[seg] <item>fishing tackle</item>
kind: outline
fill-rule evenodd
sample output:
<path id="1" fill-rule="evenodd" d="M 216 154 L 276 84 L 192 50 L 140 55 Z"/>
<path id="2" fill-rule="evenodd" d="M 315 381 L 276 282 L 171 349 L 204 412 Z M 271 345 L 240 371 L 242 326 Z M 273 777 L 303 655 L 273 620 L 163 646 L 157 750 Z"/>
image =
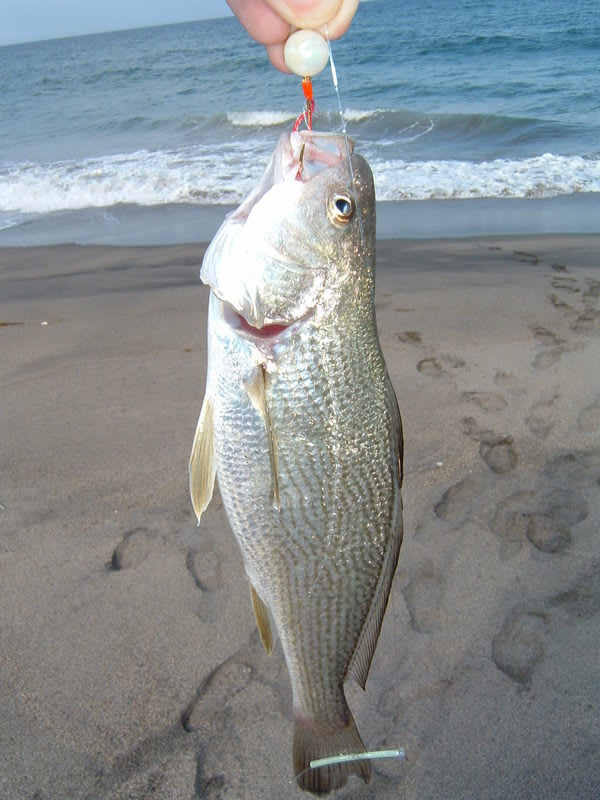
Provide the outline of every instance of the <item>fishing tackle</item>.
<path id="1" fill-rule="evenodd" d="M 315 102 L 313 96 L 313 89 L 311 77 L 308 75 L 304 75 L 302 82 L 302 89 L 306 101 L 304 110 L 298 117 L 292 129 L 295 133 L 304 119 L 304 121 L 308 130 L 312 130 L 312 118 L 315 107 Z"/>
<path id="2" fill-rule="evenodd" d="M 304 76 L 302 83 L 303 92 L 306 100 L 304 111 L 299 116 L 293 126 L 292 133 L 298 130 L 303 119 L 308 130 L 312 130 L 312 118 L 315 106 L 313 97 L 312 82 L 310 76 Z M 304 164 L 305 142 L 301 147 L 298 163 L 298 169 L 295 177 L 297 181 L 302 179 Z"/>
<path id="3" fill-rule="evenodd" d="M 312 130 L 312 118 L 315 106 L 311 77 L 322 71 L 326 65 L 329 58 L 329 49 L 327 41 L 318 31 L 309 29 L 299 29 L 290 35 L 286 42 L 284 49 L 284 60 L 290 71 L 302 78 L 302 88 L 305 99 L 305 107 L 293 126 L 293 132 L 297 131 L 303 120 L 308 130 Z"/>
<path id="4" fill-rule="evenodd" d="M 308 131 L 312 130 L 312 119 L 315 107 L 315 102 L 313 96 L 313 89 L 311 77 L 305 74 L 302 81 L 302 88 L 305 99 L 305 106 L 303 111 L 298 117 L 293 125 L 292 132 L 298 131 L 300 125 L 304 119 Z M 298 169 L 296 175 L 296 180 L 302 180 L 302 176 L 304 165 L 305 142 L 303 143 L 300 151 Z"/>
<path id="5" fill-rule="evenodd" d="M 307 76 L 311 77 L 322 71 L 326 65 L 329 57 L 328 47 L 325 39 L 318 31 L 309 29 L 300 29 L 291 34 L 287 40 L 284 49 L 284 60 L 290 71 L 302 77 Z"/>

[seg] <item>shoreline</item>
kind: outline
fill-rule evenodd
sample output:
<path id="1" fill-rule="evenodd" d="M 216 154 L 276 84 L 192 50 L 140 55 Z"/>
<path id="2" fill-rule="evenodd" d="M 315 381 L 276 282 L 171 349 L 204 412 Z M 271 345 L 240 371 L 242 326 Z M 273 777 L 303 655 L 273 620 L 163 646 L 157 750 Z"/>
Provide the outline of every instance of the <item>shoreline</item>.
<path id="1" fill-rule="evenodd" d="M 377 203 L 377 239 L 427 239 L 464 238 L 473 236 L 563 234 L 600 234 L 600 193 L 583 193 L 547 198 L 482 198 L 464 199 L 385 201 Z M 134 246 L 187 244 L 210 241 L 226 215 L 237 206 L 201 206 L 180 204 L 150 207 L 128 205 L 58 212 L 35 218 L 0 230 L 0 247 L 20 247 L 75 243 Z"/>

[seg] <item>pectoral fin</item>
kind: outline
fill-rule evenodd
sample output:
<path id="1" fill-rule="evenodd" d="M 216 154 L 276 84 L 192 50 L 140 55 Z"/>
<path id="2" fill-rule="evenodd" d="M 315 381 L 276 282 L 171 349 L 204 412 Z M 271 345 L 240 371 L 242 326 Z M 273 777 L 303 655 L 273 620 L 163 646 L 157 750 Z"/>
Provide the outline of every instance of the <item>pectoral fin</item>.
<path id="1" fill-rule="evenodd" d="M 253 405 L 263 418 L 267 434 L 270 466 L 272 479 L 271 486 L 271 494 L 274 508 L 279 511 L 280 507 L 277 442 L 273 430 L 267 402 L 266 392 L 267 372 L 264 365 L 260 365 L 252 382 L 246 385 L 246 389 L 249 397 Z"/>
<path id="2" fill-rule="evenodd" d="M 214 449 L 213 418 L 213 410 L 209 398 L 205 396 L 194 439 L 189 465 L 189 481 L 191 500 L 199 523 L 202 514 L 208 505 L 212 497 L 216 470 L 216 461 Z"/>
<path id="3" fill-rule="evenodd" d="M 253 609 L 261 641 L 266 652 L 271 655 L 274 649 L 276 638 L 273 633 L 273 627 L 267 607 L 251 584 L 250 585 L 250 590 Z"/>

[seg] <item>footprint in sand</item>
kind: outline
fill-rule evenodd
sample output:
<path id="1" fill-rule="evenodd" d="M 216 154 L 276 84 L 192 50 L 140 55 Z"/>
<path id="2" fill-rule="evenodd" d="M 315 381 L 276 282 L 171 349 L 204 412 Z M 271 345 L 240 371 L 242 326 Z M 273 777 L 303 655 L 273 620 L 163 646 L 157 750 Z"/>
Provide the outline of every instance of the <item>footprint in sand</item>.
<path id="1" fill-rule="evenodd" d="M 526 539 L 539 550 L 546 553 L 558 553 L 568 546 L 572 538 L 571 529 L 587 518 L 589 511 L 584 495 L 586 484 L 597 487 L 600 481 L 600 450 L 570 451 L 559 454 L 548 461 L 540 474 L 538 484 L 504 498 L 497 503 L 494 516 L 489 527 L 502 543 L 502 553 L 506 558 L 518 551 Z"/>
<path id="2" fill-rule="evenodd" d="M 550 614 L 554 611 L 563 610 L 571 621 L 590 619 L 600 613 L 600 559 L 595 559 L 568 589 L 548 599 L 544 606 L 531 608 L 515 607 L 508 614 L 501 628 L 492 641 L 492 658 L 497 667 L 515 681 L 525 685 L 529 684 L 536 668 L 543 658 L 552 627 Z"/>
<path id="3" fill-rule="evenodd" d="M 494 382 L 498 387 L 512 395 L 521 395 L 525 393 L 526 389 L 517 377 L 510 373 L 503 371 L 497 371 L 494 377 Z"/>
<path id="4" fill-rule="evenodd" d="M 581 290 L 577 284 L 577 279 L 574 277 L 565 275 L 561 275 L 552 278 L 550 282 L 553 288 L 562 291 L 573 294 L 581 292 Z"/>
<path id="5" fill-rule="evenodd" d="M 500 435 L 488 429 L 481 428 L 473 417 L 466 417 L 462 419 L 463 432 L 471 438 L 480 443 L 480 456 L 492 471 L 498 474 L 504 474 L 513 470 L 518 462 L 518 456 L 513 447 L 513 437 L 509 435 Z"/>
<path id="6" fill-rule="evenodd" d="M 381 716 L 390 720 L 397 726 L 406 715 L 409 708 L 409 703 L 402 698 L 398 685 L 394 685 L 382 691 L 377 702 L 377 711 Z"/>
<path id="7" fill-rule="evenodd" d="M 563 608 L 572 619 L 588 619 L 600 612 L 600 560 L 595 560 L 587 570 L 570 589 L 560 593 L 551 600 L 551 605 Z"/>
<path id="8" fill-rule="evenodd" d="M 556 294 L 552 293 L 548 295 L 547 300 L 548 303 L 558 310 L 565 312 L 573 312 L 574 308 L 564 300 L 559 298 Z"/>
<path id="9" fill-rule="evenodd" d="M 429 563 L 419 568 L 403 591 L 409 612 L 412 626 L 417 632 L 424 633 L 432 632 L 440 626 L 442 618 L 442 601 L 446 586 L 444 576 Z"/>
<path id="10" fill-rule="evenodd" d="M 583 302 L 587 305 L 596 305 L 600 297 L 600 281 L 593 279 L 586 279 L 587 287 L 584 291 L 582 297 Z"/>
<path id="11" fill-rule="evenodd" d="M 542 351 L 535 356 L 533 363 L 534 368 L 539 369 L 546 369 L 557 363 L 565 351 L 562 347 Z"/>
<path id="12" fill-rule="evenodd" d="M 226 706 L 237 695 L 244 691 L 249 685 L 255 673 L 254 668 L 242 657 L 241 652 L 235 654 L 223 662 L 213 670 L 203 682 L 194 698 L 182 715 L 182 724 L 185 730 L 189 732 L 199 730 L 206 726 L 208 730 L 215 719 L 226 712 Z"/>
<path id="13" fill-rule="evenodd" d="M 555 520 L 557 524 L 565 526 L 573 526 L 578 524 L 586 519 L 589 513 L 589 508 L 582 495 L 576 490 L 549 487 L 544 489 L 540 492 L 540 498 L 542 502 L 542 508 L 543 512 Z"/>
<path id="14" fill-rule="evenodd" d="M 461 368 L 465 366 L 465 361 L 459 357 L 454 356 L 447 354 L 443 354 L 437 358 L 431 357 L 423 359 L 417 364 L 417 370 L 421 373 L 433 377 L 438 377 L 445 373 L 445 371 L 442 365 L 455 369 Z"/>
<path id="15" fill-rule="evenodd" d="M 481 490 L 479 482 L 469 476 L 468 476 L 446 490 L 441 499 L 434 507 L 434 511 L 437 517 L 451 525 L 461 525 L 467 518 L 469 513 L 481 496 Z"/>
<path id="16" fill-rule="evenodd" d="M 112 554 L 111 565 L 114 570 L 121 570 L 134 567 L 141 563 L 147 556 L 150 551 L 153 537 L 150 531 L 146 528 L 140 527 L 125 533 L 123 539 L 116 547 Z"/>
<path id="17" fill-rule="evenodd" d="M 577 424 L 580 431 L 585 432 L 594 432 L 600 428 L 600 398 L 598 398 L 590 405 L 581 410 L 577 418 Z"/>
<path id="18" fill-rule="evenodd" d="M 525 421 L 532 434 L 538 438 L 543 439 L 547 438 L 555 426 L 556 410 L 554 403 L 555 397 L 547 400 L 541 400 L 535 403 L 531 408 Z"/>
<path id="19" fill-rule="evenodd" d="M 553 553 L 561 551 L 570 543 L 571 537 L 569 529 L 566 525 L 559 523 L 551 514 L 539 513 L 532 513 L 529 517 L 526 533 L 527 538 L 540 552 Z"/>
<path id="20" fill-rule="evenodd" d="M 539 259 L 537 255 L 526 251 L 514 250 L 514 254 L 520 262 L 535 264 L 539 263 Z"/>
<path id="21" fill-rule="evenodd" d="M 193 782 L 194 786 L 194 796 L 204 800 L 234 800 L 247 797 L 247 778 L 249 770 L 256 769 L 256 765 L 249 762 L 245 754 L 244 743 L 239 735 L 230 727 L 220 724 L 211 737 L 208 744 L 201 747 L 197 755 L 196 772 Z"/>
<path id="22" fill-rule="evenodd" d="M 186 561 L 186 565 L 196 584 L 203 592 L 211 592 L 221 588 L 223 581 L 223 572 L 221 563 L 221 559 L 211 543 L 206 543 L 201 550 L 195 549 L 188 550 Z"/>
<path id="23" fill-rule="evenodd" d="M 532 514 L 536 513 L 538 507 L 537 502 L 537 493 L 533 491 L 519 491 L 499 501 L 496 507 L 495 515 L 490 523 L 491 531 L 506 545 L 516 545 L 507 549 L 507 555 L 519 549 L 526 536 Z"/>
<path id="24" fill-rule="evenodd" d="M 533 325 L 531 329 L 535 338 L 545 347 L 557 347 L 564 344 L 565 340 L 561 338 L 551 330 L 541 325 Z"/>
<path id="25" fill-rule="evenodd" d="M 589 450 L 571 450 L 560 453 L 549 460 L 544 467 L 543 473 L 548 482 L 556 486 L 576 486 L 586 482 L 596 485 L 600 485 L 600 448 L 594 448 Z"/>
<path id="26" fill-rule="evenodd" d="M 417 331 L 405 331 L 397 334 L 398 340 L 404 343 L 411 344 L 420 344 L 422 341 L 422 334 Z"/>
<path id="27" fill-rule="evenodd" d="M 511 679 L 521 684 L 528 684 L 536 667 L 543 658 L 550 631 L 550 623 L 549 618 L 545 613 L 535 610 L 521 610 L 513 609 L 506 618 L 500 630 L 492 640 L 492 658 L 497 667 Z"/>
<path id="28" fill-rule="evenodd" d="M 198 795 L 207 800 L 232 800 L 246 796 L 246 777 L 250 769 L 265 771 L 272 767 L 269 750 L 277 746 L 274 732 L 288 731 L 291 705 L 291 694 L 284 660 L 280 654 L 268 659 L 256 634 L 239 651 L 216 667 L 203 681 L 194 697 L 181 716 L 181 724 L 198 750 L 195 784 Z"/>
<path id="29" fill-rule="evenodd" d="M 569 321 L 569 325 L 574 332 L 581 333 L 590 332 L 600 328 L 600 311 L 590 308 L 588 308 Z"/>
<path id="30" fill-rule="evenodd" d="M 502 411 L 507 405 L 507 401 L 502 395 L 496 392 L 482 391 L 465 391 L 462 395 L 464 399 L 477 405 L 481 408 L 487 411 L 496 412 Z"/>
<path id="31" fill-rule="evenodd" d="M 587 508 L 583 500 L 567 490 L 550 489 L 545 492 L 520 491 L 503 499 L 497 504 L 495 514 L 490 524 L 490 528 L 501 541 L 504 556 L 509 557 L 518 551 L 526 538 L 538 550 L 547 553 L 556 553 L 566 548 L 571 540 L 570 527 L 586 518 Z"/>
<path id="32" fill-rule="evenodd" d="M 448 354 L 441 354 L 440 358 L 447 366 L 453 369 L 458 369 L 462 368 L 466 366 L 466 362 L 462 358 Z"/>
<path id="33" fill-rule="evenodd" d="M 417 370 L 423 374 L 432 377 L 438 377 L 442 375 L 443 371 L 441 366 L 435 358 L 431 357 L 420 360 L 417 366 Z"/>
<path id="34" fill-rule="evenodd" d="M 534 367 L 543 369 L 551 366 L 557 362 L 566 350 L 566 341 L 552 331 L 545 327 L 540 325 L 535 325 L 530 327 L 534 336 L 545 348 L 542 352 L 537 353 L 533 362 Z"/>

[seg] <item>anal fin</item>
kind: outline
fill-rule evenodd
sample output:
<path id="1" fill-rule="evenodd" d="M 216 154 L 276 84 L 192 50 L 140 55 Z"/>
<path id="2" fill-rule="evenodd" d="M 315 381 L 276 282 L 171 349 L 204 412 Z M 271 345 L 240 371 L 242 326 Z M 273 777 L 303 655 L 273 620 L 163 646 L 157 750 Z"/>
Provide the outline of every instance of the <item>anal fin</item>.
<path id="1" fill-rule="evenodd" d="M 209 398 L 205 396 L 195 434 L 189 465 L 189 478 L 190 494 L 195 513 L 199 522 L 202 514 L 210 502 L 213 493 L 216 470 L 216 461 L 214 448 L 213 409 Z"/>
<path id="2" fill-rule="evenodd" d="M 397 512 L 396 529 L 392 532 L 383 561 L 381 570 L 369 612 L 365 621 L 354 652 L 348 668 L 348 673 L 353 676 L 364 691 L 372 660 L 379 636 L 399 556 L 403 533 L 401 502 L 400 497 Z"/>
<path id="3" fill-rule="evenodd" d="M 273 653 L 276 641 L 276 637 L 273 633 L 273 628 L 267 607 L 251 584 L 250 585 L 250 591 L 253 609 L 261 641 L 266 652 L 270 655 Z"/>
<path id="4" fill-rule="evenodd" d="M 354 652 L 348 667 L 348 674 L 352 675 L 361 687 L 364 690 L 386 609 L 399 556 L 403 535 L 402 504 L 401 490 L 403 475 L 403 434 L 401 417 L 396 396 L 388 374 L 386 377 L 388 400 L 391 422 L 391 441 L 397 461 L 397 480 L 394 518 L 390 535 L 370 609 L 364 623 Z"/>

